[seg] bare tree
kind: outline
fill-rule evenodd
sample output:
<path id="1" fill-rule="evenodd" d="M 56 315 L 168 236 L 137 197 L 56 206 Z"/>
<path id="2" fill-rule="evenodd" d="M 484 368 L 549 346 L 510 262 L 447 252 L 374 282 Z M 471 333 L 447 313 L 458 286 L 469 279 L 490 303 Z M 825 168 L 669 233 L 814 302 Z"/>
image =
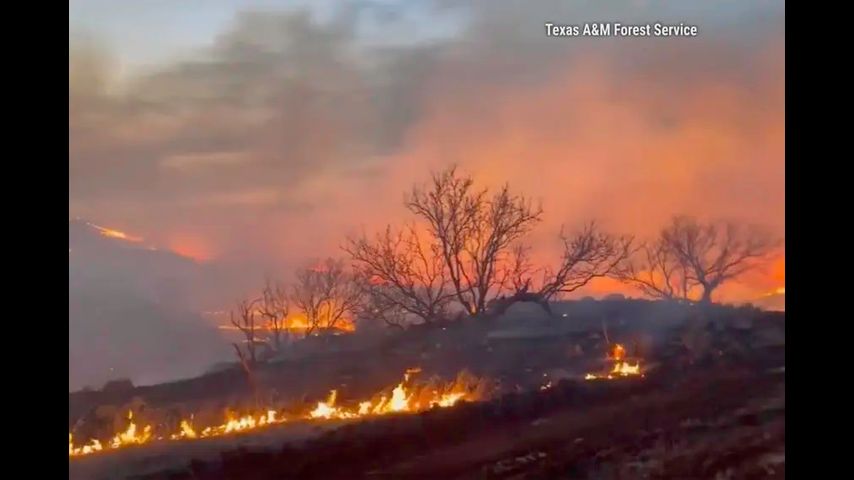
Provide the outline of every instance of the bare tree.
<path id="1" fill-rule="evenodd" d="M 512 247 L 506 260 L 502 266 L 501 271 L 501 282 L 502 291 L 516 292 L 527 291 L 531 287 L 532 277 L 541 270 L 535 267 L 530 257 L 530 246 L 522 243 L 518 243 Z"/>
<path id="2" fill-rule="evenodd" d="M 541 218 L 542 209 L 534 206 L 524 197 L 511 194 L 507 184 L 491 196 L 487 189 L 476 189 L 472 177 L 458 173 L 456 167 L 452 167 L 433 175 L 431 183 L 425 187 L 415 187 L 405 200 L 407 208 L 425 222 L 431 235 L 436 243 L 457 300 L 469 315 L 478 316 L 485 312 L 488 300 L 501 288 L 502 279 L 501 270 L 512 246 L 525 236 Z"/>
<path id="3" fill-rule="evenodd" d="M 658 238 L 655 242 L 642 244 L 627 261 L 616 270 L 614 277 L 626 283 L 632 284 L 648 297 L 683 302 L 690 302 L 695 285 L 690 280 L 682 262 L 676 257 L 664 241 Z"/>
<path id="4" fill-rule="evenodd" d="M 622 268 L 618 277 L 636 286 L 644 293 L 652 297 L 694 302 L 705 304 L 711 303 L 713 292 L 724 282 L 731 280 L 760 265 L 779 243 L 775 239 L 760 229 L 730 222 L 711 222 L 704 225 L 691 217 L 677 216 L 661 232 L 656 240 L 640 249 L 641 258 L 635 259 Z"/>
<path id="5" fill-rule="evenodd" d="M 587 224 L 575 234 L 567 234 L 562 230 L 560 236 L 563 246 L 561 261 L 556 269 L 546 268 L 537 271 L 528 259 L 528 249 L 520 245 L 515 247 L 506 271 L 505 280 L 507 287 L 511 289 L 512 295 L 498 297 L 489 303 L 489 314 L 493 316 L 503 313 L 513 304 L 519 302 L 530 302 L 538 304 L 551 315 L 549 301 L 561 294 L 573 292 L 589 284 L 593 279 L 608 276 L 628 257 L 632 250 L 633 238 L 625 236 L 616 236 L 600 231 L 594 222 Z M 532 290 L 533 276 L 540 271 L 542 276 L 539 289 Z"/>
<path id="6" fill-rule="evenodd" d="M 286 291 L 278 283 L 274 284 L 268 277 L 265 281 L 265 286 L 262 292 L 260 314 L 265 320 L 266 329 L 269 334 L 271 342 L 271 346 L 274 351 L 281 351 L 284 342 L 289 334 L 288 316 L 289 312 L 288 295 Z"/>
<path id="7" fill-rule="evenodd" d="M 358 307 L 362 292 L 353 275 L 346 271 L 342 261 L 330 258 L 313 268 L 304 268 L 299 270 L 296 275 L 297 281 L 292 290 L 291 297 L 294 304 L 302 311 L 306 318 L 307 324 L 305 335 L 307 337 L 315 333 L 328 333 L 334 331 L 347 314 L 353 314 Z"/>
<path id="8" fill-rule="evenodd" d="M 257 362 L 256 347 L 263 342 L 258 335 L 258 326 L 256 323 L 256 313 L 255 309 L 259 299 L 252 300 L 241 300 L 236 304 L 237 318 L 233 310 L 229 312 L 231 324 L 237 328 L 244 336 L 243 348 L 237 343 L 232 344 L 243 369 L 246 374 L 251 386 L 255 386 L 253 370 Z"/>
<path id="9" fill-rule="evenodd" d="M 409 226 L 402 231 L 395 233 L 390 226 L 372 240 L 363 235 L 357 238 L 349 238 L 343 248 L 350 256 L 358 273 L 363 280 L 365 299 L 373 311 L 391 325 L 398 326 L 402 324 L 400 316 L 412 315 L 419 318 L 425 323 L 430 323 L 444 315 L 447 306 L 455 295 L 448 282 L 440 246 L 434 242 L 429 243 L 418 234 L 414 226 Z"/>
<path id="10" fill-rule="evenodd" d="M 397 293 L 392 291 L 394 287 L 379 284 L 364 282 L 362 288 L 362 298 L 357 307 L 355 313 L 356 321 L 365 322 L 381 322 L 387 326 L 402 329 L 406 328 L 411 313 L 402 307 L 400 303 L 395 300 Z"/>
<path id="11" fill-rule="evenodd" d="M 661 232 L 661 240 L 678 260 L 684 270 L 687 281 L 695 283 L 702 289 L 700 303 L 707 304 L 711 302 L 711 294 L 724 282 L 731 280 L 758 266 L 778 244 L 771 236 L 755 227 L 750 227 L 730 222 L 702 224 L 690 217 L 679 216 L 674 218 L 670 225 Z"/>
<path id="12" fill-rule="evenodd" d="M 615 270 L 632 253 L 633 237 L 627 236 L 616 236 L 600 231 L 594 222 L 590 222 L 575 234 L 569 235 L 562 229 L 560 236 L 563 246 L 563 251 L 560 263 L 557 269 L 547 269 L 543 286 L 540 292 L 544 299 L 549 300 L 560 294 L 573 292 L 587 285 L 594 279 L 611 275 Z"/>

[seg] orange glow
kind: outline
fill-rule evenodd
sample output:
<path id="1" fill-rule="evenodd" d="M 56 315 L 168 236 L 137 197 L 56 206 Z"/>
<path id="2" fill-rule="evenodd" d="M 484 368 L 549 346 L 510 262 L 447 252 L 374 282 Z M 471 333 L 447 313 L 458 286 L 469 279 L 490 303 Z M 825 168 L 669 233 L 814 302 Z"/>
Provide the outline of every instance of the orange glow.
<path id="1" fill-rule="evenodd" d="M 785 283 L 785 256 L 781 256 L 772 263 L 771 272 L 771 279 L 776 283 Z"/>
<path id="2" fill-rule="evenodd" d="M 780 295 L 785 295 L 785 287 L 778 287 L 774 289 L 763 294 L 762 297 L 770 297 Z"/>
<path id="3" fill-rule="evenodd" d="M 535 265 L 552 265 L 560 255 L 555 237 L 562 223 L 570 229 L 592 219 L 600 221 L 604 230 L 650 238 L 675 214 L 684 214 L 705 218 L 720 218 L 762 224 L 782 234 L 784 222 L 784 105 L 782 76 L 762 77 L 769 87 L 760 94 L 726 78 L 703 77 L 677 86 L 657 83 L 645 74 L 630 75 L 613 65 L 608 56 L 579 58 L 577 64 L 534 88 L 507 84 L 477 85 L 477 95 L 455 84 L 444 83 L 440 74 L 431 85 L 430 108 L 424 119 L 410 131 L 404 151 L 396 155 L 382 193 L 382 198 L 398 198 L 400 189 L 425 179 L 430 172 L 453 162 L 472 174 L 480 186 L 496 186 L 508 181 L 514 190 L 541 200 L 546 213 L 531 240 Z M 640 296 L 637 290 L 610 279 L 596 279 L 575 296 L 617 293 Z M 769 71 L 782 71 L 782 55 L 765 55 L 757 60 Z M 377 224 L 382 225 L 391 207 L 379 204 L 366 211 L 378 212 Z M 754 293 L 765 290 L 760 281 L 749 280 Z M 761 197 L 756 196 L 755 177 L 763 180 Z M 782 43 L 770 46 L 771 53 L 782 51 Z"/>
<path id="4" fill-rule="evenodd" d="M 103 227 L 90 223 L 88 225 L 94 228 L 102 235 L 106 237 L 118 239 L 136 243 L 144 241 L 139 237 L 131 236 L 123 232 Z"/>
<path id="5" fill-rule="evenodd" d="M 288 316 L 284 322 L 285 330 L 291 332 L 304 332 L 310 328 L 309 322 L 303 314 L 293 314 Z M 357 329 L 351 318 L 343 317 L 337 321 L 332 329 L 337 332 L 351 333 Z M 220 325 L 217 327 L 222 330 L 235 331 L 240 330 L 232 324 Z M 256 330 L 263 332 L 270 331 L 267 325 L 263 325 L 259 322 L 258 326 L 256 326 Z M 317 330 L 324 330 L 326 326 L 321 324 Z"/>
<path id="6" fill-rule="evenodd" d="M 216 258 L 216 252 L 212 243 L 205 238 L 195 235 L 178 233 L 172 235 L 167 239 L 166 244 L 169 249 L 178 254 L 201 262 L 209 261 Z"/>

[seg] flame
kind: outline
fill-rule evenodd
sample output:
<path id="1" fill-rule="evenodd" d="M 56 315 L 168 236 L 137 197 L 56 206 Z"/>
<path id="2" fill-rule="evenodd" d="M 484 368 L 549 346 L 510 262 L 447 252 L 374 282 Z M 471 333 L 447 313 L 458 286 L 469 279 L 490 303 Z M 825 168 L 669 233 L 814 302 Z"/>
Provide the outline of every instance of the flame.
<path id="1" fill-rule="evenodd" d="M 443 394 L 433 405 L 444 408 L 453 406 L 455 404 L 465 396 L 465 394 L 460 392 L 455 392 L 451 393 Z"/>
<path id="2" fill-rule="evenodd" d="M 89 454 L 104 450 L 99 440 L 95 439 L 92 439 L 89 444 L 81 447 L 74 447 L 72 434 L 70 432 L 69 437 L 69 456 L 76 456 Z"/>
<path id="3" fill-rule="evenodd" d="M 311 328 L 308 321 L 303 314 L 296 314 L 288 316 L 284 322 L 285 330 L 292 332 L 303 332 Z M 350 319 L 345 317 L 338 320 L 332 328 L 333 331 L 350 333 L 356 331 L 355 323 Z M 219 325 L 217 329 L 224 330 L 238 330 L 240 329 L 231 324 L 227 325 Z M 271 331 L 267 325 L 258 325 L 255 330 L 262 331 Z M 324 330 L 324 326 L 320 325 L 319 331 Z M 261 314 L 259 309 L 255 314 Z"/>
<path id="4" fill-rule="evenodd" d="M 331 390 L 328 399 L 324 402 L 319 402 L 315 409 L 309 413 L 309 417 L 314 419 L 319 418 L 325 419 L 336 418 L 352 418 L 358 415 L 341 409 L 335 406 L 337 394 L 337 390 Z M 360 404 L 360 406 L 360 412 L 362 409 Z"/>
<path id="5" fill-rule="evenodd" d="M 268 425 L 285 422 L 285 419 L 277 419 L 277 412 L 274 410 L 269 410 L 257 416 L 247 415 L 237 418 L 230 414 L 227 415 L 227 421 L 223 424 L 216 426 L 206 428 L 202 431 L 200 436 L 203 438 L 218 436 L 250 430 Z"/>
<path id="6" fill-rule="evenodd" d="M 640 375 L 640 367 L 639 363 L 632 365 L 627 362 L 618 362 L 614 367 L 611 373 L 614 375 L 626 376 L 633 375 Z"/>
<path id="7" fill-rule="evenodd" d="M 179 427 L 181 432 L 174 434 L 170 437 L 173 441 L 174 440 L 185 438 L 190 439 L 194 439 L 198 437 L 195 431 L 187 420 L 182 420 Z"/>
<path id="8" fill-rule="evenodd" d="M 610 372 L 603 374 L 586 373 L 585 380 L 606 379 L 611 379 L 632 376 L 643 376 L 640 366 L 640 361 L 637 361 L 633 364 L 625 360 L 626 356 L 625 348 L 620 344 L 615 344 L 608 355 L 608 359 L 614 361 L 614 366 Z"/>
<path id="9" fill-rule="evenodd" d="M 142 242 L 143 238 L 131 236 L 125 233 L 120 231 L 107 228 L 90 223 L 88 225 L 96 229 L 101 235 L 106 237 L 119 239 L 135 243 Z"/>
<path id="10" fill-rule="evenodd" d="M 604 379 L 612 379 L 621 377 L 636 376 L 643 376 L 640 370 L 640 363 L 631 364 L 628 362 L 617 362 L 609 373 L 602 375 L 589 373 L 585 375 L 585 380 Z"/>
<path id="11" fill-rule="evenodd" d="M 144 427 L 142 433 L 138 435 L 136 425 L 133 421 L 133 415 L 131 410 L 128 414 L 129 425 L 126 431 L 118 434 L 113 438 L 110 444 L 111 448 L 118 448 L 124 445 L 137 444 L 145 443 L 151 439 L 151 426 L 147 425 Z"/>
<path id="12" fill-rule="evenodd" d="M 336 390 L 331 391 L 326 401 L 318 402 L 317 406 L 310 413 L 310 418 L 329 418 L 345 419 L 356 418 L 371 415 L 380 415 L 403 412 L 417 412 L 436 407 L 441 408 L 451 407 L 460 401 L 467 398 L 473 400 L 474 396 L 468 392 L 465 385 L 454 385 L 444 391 L 437 390 L 419 389 L 409 385 L 412 375 L 421 371 L 417 368 L 406 370 L 403 380 L 392 390 L 390 398 L 382 394 L 376 401 L 370 400 L 359 402 L 357 409 L 349 410 L 335 405 L 337 394 Z"/>
<path id="13" fill-rule="evenodd" d="M 390 396 L 382 394 L 374 399 L 359 401 L 356 408 L 349 408 L 337 405 L 338 395 L 337 390 L 331 390 L 327 398 L 323 401 L 318 402 L 316 406 L 302 417 L 307 420 L 350 419 L 401 412 L 417 412 L 432 408 L 441 408 L 450 407 L 462 400 L 475 400 L 479 397 L 460 374 L 456 382 L 442 388 L 417 388 L 411 384 L 412 375 L 421 371 L 416 368 L 407 370 L 402 381 L 394 387 Z M 261 413 L 254 415 L 250 414 L 238 417 L 227 411 L 225 422 L 219 425 L 205 427 L 200 432 L 191 420 L 181 419 L 177 432 L 166 436 L 157 436 L 153 434 L 151 425 L 146 425 L 140 432 L 133 418 L 132 412 L 127 413 L 129 424 L 126 430 L 117 434 L 105 447 L 96 439 L 92 439 L 85 446 L 74 447 L 73 438 L 69 433 L 69 457 L 83 455 L 156 441 L 171 440 L 190 440 L 227 435 L 256 429 L 271 425 L 283 423 L 288 419 L 279 417 L 277 410 L 269 409 Z"/>

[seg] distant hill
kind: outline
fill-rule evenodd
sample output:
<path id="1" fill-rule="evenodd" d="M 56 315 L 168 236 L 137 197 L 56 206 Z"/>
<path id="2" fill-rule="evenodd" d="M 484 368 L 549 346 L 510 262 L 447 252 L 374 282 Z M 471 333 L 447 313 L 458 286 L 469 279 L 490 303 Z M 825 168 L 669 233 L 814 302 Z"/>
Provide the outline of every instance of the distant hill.
<path id="1" fill-rule="evenodd" d="M 141 239 L 76 218 L 69 223 L 69 388 L 73 390 L 85 386 L 99 387 L 109 379 L 127 377 L 137 384 L 158 382 L 199 373 L 216 362 L 230 357 L 229 347 L 215 327 L 192 310 L 193 288 L 205 275 L 205 268 L 194 261 L 170 251 L 155 249 Z"/>

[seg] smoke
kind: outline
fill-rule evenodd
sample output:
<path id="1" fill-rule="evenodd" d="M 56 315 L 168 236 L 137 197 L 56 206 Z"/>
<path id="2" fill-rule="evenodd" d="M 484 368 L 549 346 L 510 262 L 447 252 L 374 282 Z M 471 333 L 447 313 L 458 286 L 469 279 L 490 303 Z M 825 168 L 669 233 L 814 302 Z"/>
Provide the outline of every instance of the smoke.
<path id="1" fill-rule="evenodd" d="M 546 259 L 553 258 L 557 228 L 596 218 L 612 231 L 651 235 L 674 213 L 731 218 L 767 225 L 781 234 L 784 226 L 784 6 L 782 2 L 720 2 L 689 6 L 683 2 L 437 1 L 403 5 L 353 1 L 323 18 L 309 10 L 243 12 L 204 49 L 142 72 L 119 75 L 120 53 L 90 38 L 71 37 L 69 80 L 70 213 L 138 234 L 181 253 L 242 268 L 248 279 L 270 269 L 283 272 L 308 258 L 335 254 L 345 234 L 403 220 L 402 193 L 435 169 L 456 162 L 487 185 L 509 181 L 514 189 L 542 200 L 546 219 L 532 240 Z M 589 21 L 697 23 L 700 33 L 697 38 L 635 39 L 548 38 L 544 23 L 581 23 Z M 775 282 L 767 276 L 751 280 L 757 292 Z"/>

